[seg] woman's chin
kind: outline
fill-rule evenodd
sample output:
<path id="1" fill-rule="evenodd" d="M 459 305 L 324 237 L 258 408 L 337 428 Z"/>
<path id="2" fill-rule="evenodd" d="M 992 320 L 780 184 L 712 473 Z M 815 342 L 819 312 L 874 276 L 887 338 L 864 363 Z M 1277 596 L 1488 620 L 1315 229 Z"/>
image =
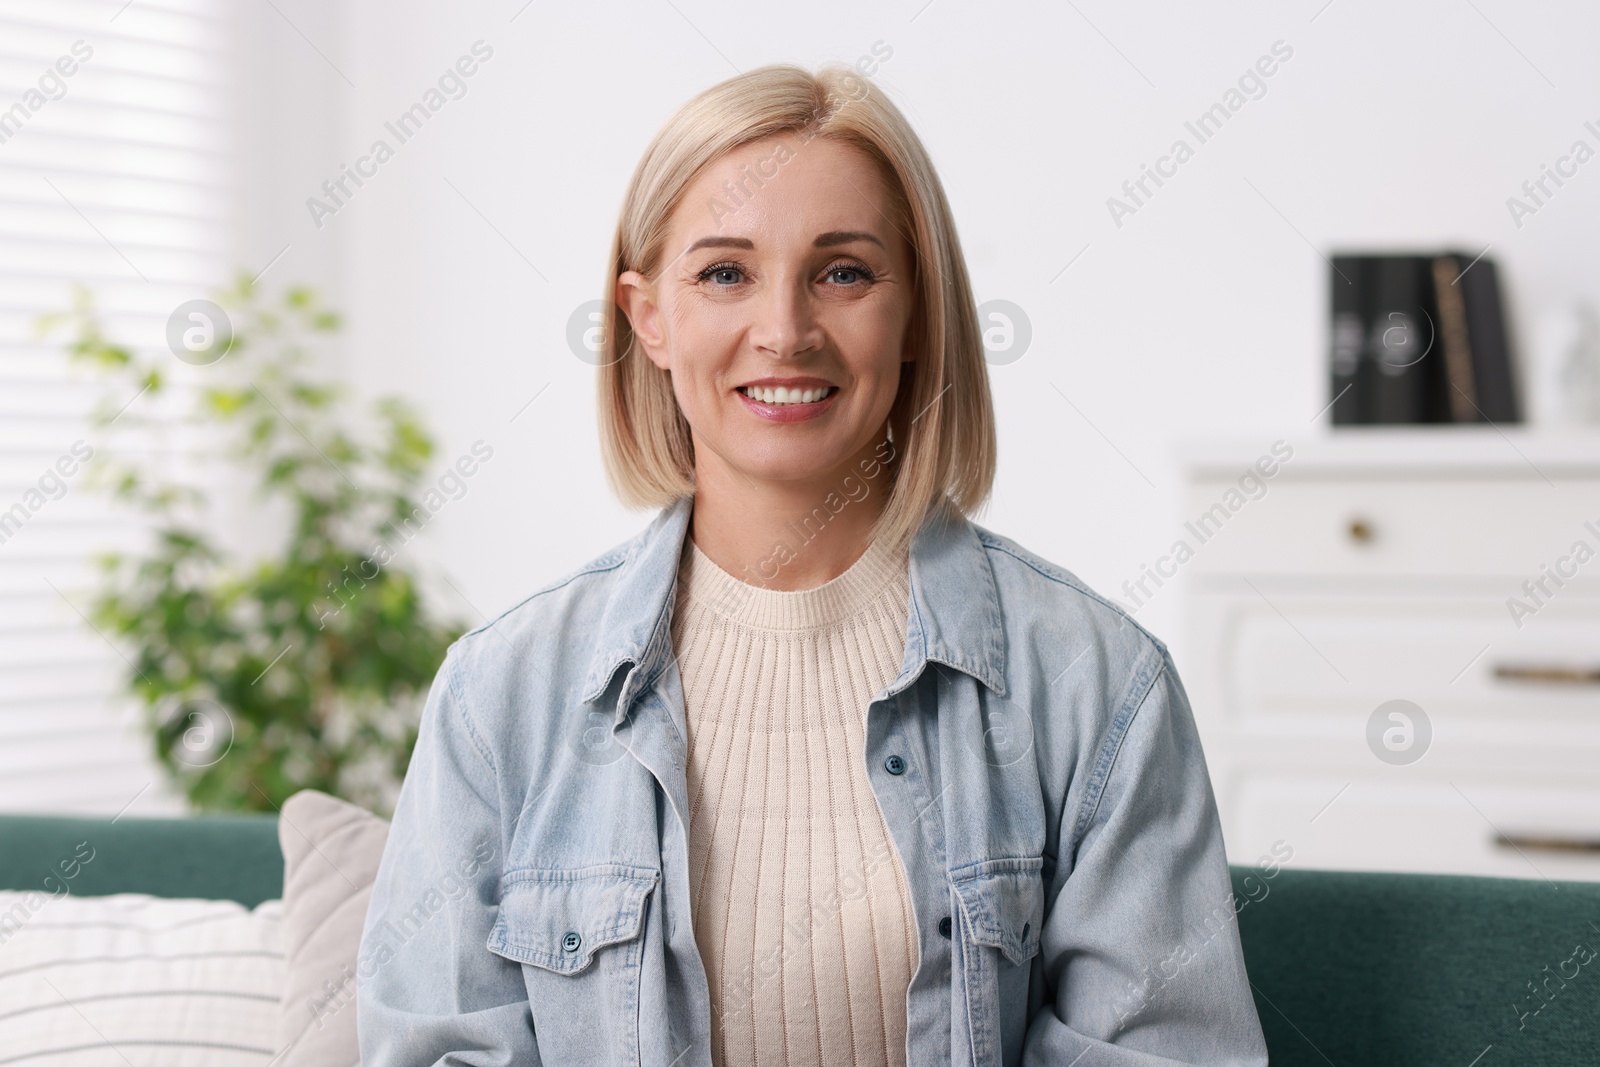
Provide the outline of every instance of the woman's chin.
<path id="1" fill-rule="evenodd" d="M 849 456 L 842 451 L 837 455 L 812 449 L 789 449 L 785 448 L 768 454 L 757 460 L 753 459 L 738 464 L 735 470 L 751 482 L 778 488 L 802 488 L 816 485 L 823 493 L 840 490 L 837 484 L 842 474 L 841 468 L 848 464 Z"/>

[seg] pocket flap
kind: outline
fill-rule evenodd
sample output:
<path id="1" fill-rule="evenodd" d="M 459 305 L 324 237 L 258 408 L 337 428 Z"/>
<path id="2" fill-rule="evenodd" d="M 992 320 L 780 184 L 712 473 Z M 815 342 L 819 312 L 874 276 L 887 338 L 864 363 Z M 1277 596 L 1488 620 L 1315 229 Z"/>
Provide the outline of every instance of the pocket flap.
<path id="1" fill-rule="evenodd" d="M 575 869 L 521 869 L 506 872 L 501 878 L 499 912 L 486 944 L 489 950 L 505 958 L 534 965 L 565 975 L 585 970 L 598 949 L 637 937 L 642 926 L 647 896 L 660 877 L 655 869 L 619 864 L 604 864 Z"/>
<path id="2" fill-rule="evenodd" d="M 1040 931 L 1043 922 L 1044 896 L 1042 877 L 1042 856 L 984 861 L 951 872 L 952 885 L 958 896 L 965 920 L 974 942 L 999 948 L 1012 963 L 1020 965 L 1038 952 Z"/>

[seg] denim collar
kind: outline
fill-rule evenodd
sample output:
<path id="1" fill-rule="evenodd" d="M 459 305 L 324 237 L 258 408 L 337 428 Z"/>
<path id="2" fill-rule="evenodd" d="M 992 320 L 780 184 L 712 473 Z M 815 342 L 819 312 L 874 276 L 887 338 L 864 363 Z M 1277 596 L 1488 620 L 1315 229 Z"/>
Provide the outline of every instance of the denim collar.
<path id="1" fill-rule="evenodd" d="M 908 549 L 910 597 L 906 653 L 899 673 L 884 695 L 892 695 L 914 682 L 928 660 L 938 662 L 968 674 L 1004 697 L 1005 654 L 998 593 L 991 565 L 975 526 L 957 513 L 934 508 L 919 527 Z M 618 720 L 625 715 L 634 693 L 651 684 L 672 658 L 670 625 L 680 558 L 694 499 L 686 495 L 661 510 L 650 525 L 625 546 L 599 631 L 600 637 L 586 677 L 582 699 L 589 704 L 603 695 L 616 671 L 626 661 L 645 668 L 630 672 L 618 700 Z"/>

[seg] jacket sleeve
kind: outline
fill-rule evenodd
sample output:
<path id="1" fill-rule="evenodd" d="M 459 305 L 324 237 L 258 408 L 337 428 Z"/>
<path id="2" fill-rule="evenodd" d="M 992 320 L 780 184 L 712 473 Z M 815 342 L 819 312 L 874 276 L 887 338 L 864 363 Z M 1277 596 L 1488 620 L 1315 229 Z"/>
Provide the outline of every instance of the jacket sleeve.
<path id="1" fill-rule="evenodd" d="M 362 1063 L 368 1067 L 540 1067 L 521 966 L 491 953 L 485 945 L 497 913 L 498 891 L 505 851 L 495 765 L 470 716 L 460 665 L 464 644 L 453 645 L 430 689 L 421 720 L 418 739 L 399 797 L 366 917 L 357 965 L 357 1020 Z"/>
<path id="2" fill-rule="evenodd" d="M 1073 1064 L 1077 1067 L 1185 1064 L 1266 1066 L 1267 1053 L 1237 933 L 1236 908 L 1213 791 L 1187 697 L 1166 648 L 1160 646 L 1148 688 L 1131 692 L 1096 748 L 1088 787 L 1062 827 L 1062 860 L 1041 936 L 1040 961 L 1051 992 L 1031 1019 L 1024 1041 L 1024 1065 Z"/>

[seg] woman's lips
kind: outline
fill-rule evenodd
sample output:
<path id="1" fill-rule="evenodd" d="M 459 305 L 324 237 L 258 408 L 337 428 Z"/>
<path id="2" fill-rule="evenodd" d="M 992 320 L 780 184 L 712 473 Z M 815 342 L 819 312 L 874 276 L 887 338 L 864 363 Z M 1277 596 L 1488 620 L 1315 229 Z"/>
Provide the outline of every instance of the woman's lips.
<path id="1" fill-rule="evenodd" d="M 769 421 L 784 423 L 803 421 L 818 417 L 831 406 L 839 394 L 839 389 L 835 386 L 824 399 L 808 403 L 770 404 L 751 398 L 741 391 L 735 390 L 737 396 L 750 412 Z"/>

